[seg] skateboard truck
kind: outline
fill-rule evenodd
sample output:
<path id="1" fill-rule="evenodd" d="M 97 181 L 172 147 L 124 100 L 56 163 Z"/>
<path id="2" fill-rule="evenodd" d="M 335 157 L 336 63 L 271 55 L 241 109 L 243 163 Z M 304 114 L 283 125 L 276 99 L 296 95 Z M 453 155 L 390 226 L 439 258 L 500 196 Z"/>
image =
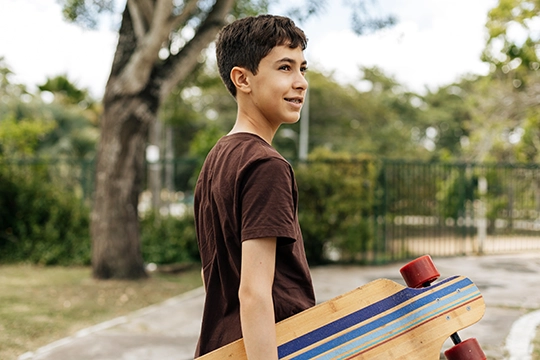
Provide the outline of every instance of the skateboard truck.
<path id="1" fill-rule="evenodd" d="M 410 262 L 401 268 L 400 272 L 407 285 L 412 288 L 418 288 L 429 287 L 433 282 L 439 278 L 440 274 L 433 263 L 432 259 L 429 255 L 425 255 Z M 445 352 L 445 357 L 449 360 L 486 360 L 486 356 L 482 350 L 477 340 L 472 338 L 462 341 L 457 332 L 450 336 L 454 346 Z"/>

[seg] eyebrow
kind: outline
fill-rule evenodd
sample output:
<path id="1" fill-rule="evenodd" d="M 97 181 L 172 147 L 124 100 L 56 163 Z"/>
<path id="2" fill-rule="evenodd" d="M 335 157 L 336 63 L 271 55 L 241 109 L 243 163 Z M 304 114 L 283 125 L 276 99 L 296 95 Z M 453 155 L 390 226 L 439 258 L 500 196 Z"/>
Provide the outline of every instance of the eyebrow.
<path id="1" fill-rule="evenodd" d="M 286 57 L 281 59 L 280 59 L 275 62 L 278 63 L 287 63 L 296 64 L 297 62 L 296 60 L 291 58 Z M 302 61 L 301 65 L 307 65 L 307 61 L 305 60 L 303 61 Z"/>

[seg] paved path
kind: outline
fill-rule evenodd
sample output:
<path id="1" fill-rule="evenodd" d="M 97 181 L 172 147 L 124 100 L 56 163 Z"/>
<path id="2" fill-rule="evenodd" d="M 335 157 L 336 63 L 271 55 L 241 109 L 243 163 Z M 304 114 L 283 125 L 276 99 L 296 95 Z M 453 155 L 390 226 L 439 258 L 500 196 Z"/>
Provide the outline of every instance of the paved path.
<path id="1" fill-rule="evenodd" d="M 72 336 L 39 349 L 35 352 L 22 355 L 18 360 L 182 360 L 193 359 L 193 353 L 198 334 L 203 302 L 203 289 L 197 289 L 188 293 L 171 299 L 165 302 L 78 332 Z M 540 252 L 533 253 L 495 256 L 446 258 L 436 258 L 435 263 L 443 278 L 454 275 L 463 275 L 472 279 L 482 291 L 487 307 L 485 316 L 478 324 L 459 332 L 462 338 L 477 337 L 489 359 L 529 360 L 529 350 L 522 348 L 529 343 L 540 320 L 537 312 L 540 308 Z M 403 283 L 399 274 L 400 263 L 382 266 L 333 266 L 312 268 L 312 272 L 318 302 L 322 302 L 378 278 L 384 277 Z M 452 346 L 449 340 L 444 347 Z"/>

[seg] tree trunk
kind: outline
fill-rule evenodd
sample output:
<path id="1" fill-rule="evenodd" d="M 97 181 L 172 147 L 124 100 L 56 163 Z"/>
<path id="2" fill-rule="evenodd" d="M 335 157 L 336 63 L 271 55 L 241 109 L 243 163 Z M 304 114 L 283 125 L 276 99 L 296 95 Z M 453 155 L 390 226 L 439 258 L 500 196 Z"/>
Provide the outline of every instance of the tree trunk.
<path id="1" fill-rule="evenodd" d="M 135 95 L 119 91 L 118 81 L 129 60 L 129 56 L 137 46 L 137 40 L 133 28 L 129 11 L 125 9 L 113 65 L 103 101 L 103 114 L 101 120 L 101 134 L 97 156 L 94 202 L 91 220 L 92 254 L 93 277 L 101 279 L 135 279 L 147 277 L 141 252 L 138 216 L 138 198 L 141 191 L 144 171 L 145 148 L 150 124 L 156 120 L 159 100 L 159 91 L 147 85 L 144 90 Z"/>
<path id="2" fill-rule="evenodd" d="M 96 188 L 92 218 L 91 232 L 93 243 L 93 249 L 92 260 L 94 277 L 102 279 L 115 278 L 134 279 L 146 277 L 141 252 L 137 206 L 142 184 L 142 175 L 144 171 L 144 165 L 146 138 L 149 123 L 147 119 L 141 119 L 139 114 L 141 109 L 148 115 L 144 99 L 138 98 L 116 99 L 113 104 L 105 106 L 102 121 L 102 136 L 98 153 L 98 159 L 96 171 Z"/>
<path id="3" fill-rule="evenodd" d="M 232 8 L 235 0 L 216 0 L 197 30 L 195 35 L 178 54 L 163 61 L 158 59 L 157 52 L 162 44 L 166 43 L 172 29 L 167 26 L 188 21 L 181 14 L 172 22 L 167 20 L 174 19 L 172 3 L 167 5 L 166 0 L 154 2 L 137 2 L 128 0 L 123 14 L 118 43 L 103 101 L 103 113 L 101 121 L 101 134 L 97 156 L 94 202 L 91 219 L 92 255 L 93 277 L 100 279 L 135 279 L 147 277 L 141 252 L 138 216 L 138 199 L 142 189 L 145 153 L 149 127 L 156 121 L 159 106 L 172 89 L 194 69 L 200 52 L 211 42 L 224 23 L 224 18 Z M 155 22 L 149 25 L 141 16 L 148 15 L 145 9 L 137 7 L 142 4 L 154 4 L 154 15 L 146 20 Z M 185 4 L 186 17 L 190 11 L 189 7 L 199 2 L 193 0 Z M 132 19 L 130 7 L 135 14 Z"/>

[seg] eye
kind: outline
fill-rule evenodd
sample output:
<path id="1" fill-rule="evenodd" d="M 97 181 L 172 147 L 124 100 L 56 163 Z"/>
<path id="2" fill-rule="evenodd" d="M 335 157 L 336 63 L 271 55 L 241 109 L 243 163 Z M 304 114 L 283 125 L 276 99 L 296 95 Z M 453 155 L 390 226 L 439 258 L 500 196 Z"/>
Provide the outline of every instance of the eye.
<path id="1" fill-rule="evenodd" d="M 306 66 L 302 66 L 300 69 L 301 73 L 304 74 L 308 71 L 308 67 Z"/>
<path id="2" fill-rule="evenodd" d="M 291 70 L 291 66 L 289 65 L 282 65 L 279 69 L 279 70 L 283 70 L 287 71 Z"/>

